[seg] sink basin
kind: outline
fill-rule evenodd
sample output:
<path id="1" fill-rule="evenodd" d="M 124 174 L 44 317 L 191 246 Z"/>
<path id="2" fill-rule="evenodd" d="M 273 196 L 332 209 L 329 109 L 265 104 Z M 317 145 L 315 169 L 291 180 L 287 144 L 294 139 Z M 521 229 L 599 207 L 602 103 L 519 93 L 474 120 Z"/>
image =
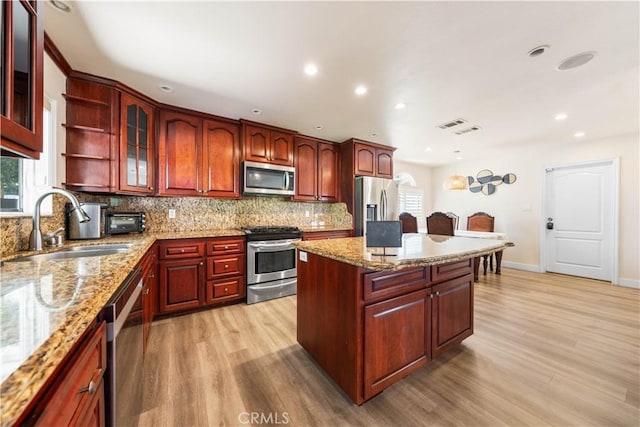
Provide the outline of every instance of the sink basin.
<path id="1" fill-rule="evenodd" d="M 91 245 L 71 247 L 54 252 L 40 254 L 36 254 L 17 258 L 10 260 L 5 261 L 7 262 L 22 262 L 44 260 L 49 260 L 73 258 L 91 257 L 98 256 L 111 255 L 127 251 L 133 244 L 105 244 L 103 245 Z"/>

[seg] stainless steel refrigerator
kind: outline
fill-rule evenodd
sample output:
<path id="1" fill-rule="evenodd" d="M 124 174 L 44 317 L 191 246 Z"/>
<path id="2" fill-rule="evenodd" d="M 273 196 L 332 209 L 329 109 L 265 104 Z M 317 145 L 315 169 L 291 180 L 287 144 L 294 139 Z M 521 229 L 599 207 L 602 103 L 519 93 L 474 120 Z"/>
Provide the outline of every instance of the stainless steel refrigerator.
<path id="1" fill-rule="evenodd" d="M 354 209 L 355 221 L 355 236 L 364 236 L 366 232 L 366 221 L 398 220 L 397 203 L 397 184 L 394 180 L 381 178 L 369 177 L 355 177 L 355 205 Z"/>

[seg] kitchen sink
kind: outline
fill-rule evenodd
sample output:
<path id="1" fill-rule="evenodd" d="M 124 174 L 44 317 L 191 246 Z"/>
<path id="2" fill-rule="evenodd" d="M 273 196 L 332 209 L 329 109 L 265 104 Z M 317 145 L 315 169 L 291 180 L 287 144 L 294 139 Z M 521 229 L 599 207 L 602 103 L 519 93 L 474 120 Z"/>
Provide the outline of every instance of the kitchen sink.
<path id="1" fill-rule="evenodd" d="M 92 257 L 98 256 L 111 255 L 124 252 L 131 248 L 132 244 L 128 243 L 123 244 L 115 244 L 93 245 L 77 246 L 64 249 L 54 252 L 30 255 L 9 260 L 5 262 L 17 262 L 38 261 L 73 258 Z"/>

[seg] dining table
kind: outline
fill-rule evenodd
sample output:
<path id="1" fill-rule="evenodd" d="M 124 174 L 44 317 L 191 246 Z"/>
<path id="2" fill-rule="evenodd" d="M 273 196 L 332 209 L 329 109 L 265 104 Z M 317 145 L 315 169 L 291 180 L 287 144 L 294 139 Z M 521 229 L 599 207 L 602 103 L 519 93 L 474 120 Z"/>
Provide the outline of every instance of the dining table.
<path id="1" fill-rule="evenodd" d="M 498 240 L 509 241 L 508 237 L 506 233 L 498 232 L 471 231 L 467 230 L 454 230 L 454 236 L 473 238 Z M 495 251 L 496 265 L 495 274 L 501 274 L 501 265 L 503 250 Z M 479 269 L 480 257 L 474 258 L 474 281 L 478 283 L 479 277 Z M 487 261 L 485 257 L 484 264 L 484 274 L 486 274 Z M 507 246 L 514 246 L 513 242 L 509 242 Z"/>

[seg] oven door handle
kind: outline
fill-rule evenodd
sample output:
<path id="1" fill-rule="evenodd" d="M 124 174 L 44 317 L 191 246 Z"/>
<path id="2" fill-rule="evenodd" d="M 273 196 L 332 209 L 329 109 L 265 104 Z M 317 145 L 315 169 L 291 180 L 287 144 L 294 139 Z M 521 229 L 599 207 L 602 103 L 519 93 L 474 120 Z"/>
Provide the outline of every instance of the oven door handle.
<path id="1" fill-rule="evenodd" d="M 256 243 L 248 243 L 248 247 L 249 246 L 253 248 L 263 249 L 280 248 L 295 248 L 295 246 L 291 245 L 291 243 L 270 244 Z"/>
<path id="2" fill-rule="evenodd" d="M 297 284 L 297 278 L 295 278 L 291 280 L 286 282 L 281 282 L 273 285 L 269 285 L 265 286 L 261 285 L 255 286 L 257 285 L 251 285 L 250 287 L 255 290 L 259 291 L 260 290 L 271 289 L 289 285 L 293 284 Z"/>

